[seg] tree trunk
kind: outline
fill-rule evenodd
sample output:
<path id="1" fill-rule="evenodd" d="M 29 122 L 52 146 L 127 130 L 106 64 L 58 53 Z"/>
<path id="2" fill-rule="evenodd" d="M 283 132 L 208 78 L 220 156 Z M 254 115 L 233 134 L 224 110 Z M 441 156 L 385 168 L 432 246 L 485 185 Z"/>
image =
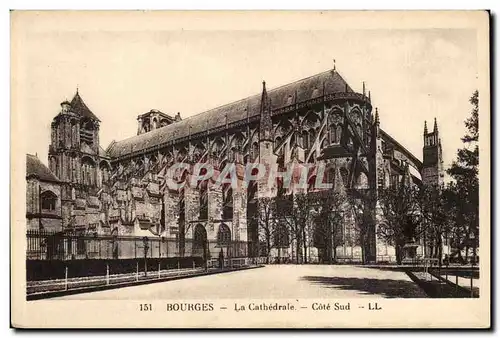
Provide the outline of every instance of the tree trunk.
<path id="1" fill-rule="evenodd" d="M 271 243 L 270 236 L 267 236 L 266 241 L 267 251 L 266 264 L 269 264 L 270 260 L 271 248 Z"/>
<path id="2" fill-rule="evenodd" d="M 297 264 L 300 264 L 300 258 L 299 260 L 300 254 L 300 243 L 299 236 L 297 236 L 296 245 L 296 254 Z"/>
<path id="3" fill-rule="evenodd" d="M 438 266 L 441 267 L 442 265 L 442 260 L 443 244 L 441 235 L 437 235 L 439 236 L 437 239 L 437 250 Z"/>
<path id="4" fill-rule="evenodd" d="M 325 244 L 326 250 L 326 257 L 328 261 L 328 264 L 332 265 L 332 249 L 334 240 L 333 235 L 332 226 L 331 221 L 327 221 L 328 223 L 328 232 L 326 246 Z"/>
<path id="5" fill-rule="evenodd" d="M 366 249 L 365 236 L 363 235 L 362 234 L 360 240 L 361 254 L 362 264 L 365 265 L 366 263 Z"/>
<path id="6" fill-rule="evenodd" d="M 307 264 L 308 260 L 307 259 L 307 244 L 305 230 L 304 228 L 303 231 L 301 232 L 303 232 L 302 236 L 304 240 L 303 241 L 304 257 L 304 264 Z"/>
<path id="7" fill-rule="evenodd" d="M 402 263 L 402 245 L 398 243 L 395 246 L 396 257 L 396 261 L 398 265 L 401 265 Z"/>

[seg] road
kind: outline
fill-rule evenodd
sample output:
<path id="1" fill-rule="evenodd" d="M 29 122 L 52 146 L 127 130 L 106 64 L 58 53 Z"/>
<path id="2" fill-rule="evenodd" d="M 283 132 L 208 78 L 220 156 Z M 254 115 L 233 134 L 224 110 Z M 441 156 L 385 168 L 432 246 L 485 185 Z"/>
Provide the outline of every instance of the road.
<path id="1" fill-rule="evenodd" d="M 403 272 L 390 268 L 379 267 L 375 268 L 350 266 L 304 265 L 272 265 L 261 268 L 179 280 L 123 288 L 61 297 L 56 299 L 116 300 L 157 299 L 205 299 L 252 298 L 256 299 L 271 298 L 285 299 L 294 298 L 356 298 L 360 297 L 381 298 L 419 298 L 426 297 L 425 293 Z"/>

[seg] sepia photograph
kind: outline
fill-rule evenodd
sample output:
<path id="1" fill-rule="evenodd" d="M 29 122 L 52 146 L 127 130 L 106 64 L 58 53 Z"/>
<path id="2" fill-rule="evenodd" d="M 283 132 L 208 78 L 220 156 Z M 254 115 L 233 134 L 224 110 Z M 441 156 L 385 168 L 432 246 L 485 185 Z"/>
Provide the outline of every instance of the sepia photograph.
<path id="1" fill-rule="evenodd" d="M 11 11 L 12 206 L 11 235 L 12 326 L 19 327 L 151 328 L 192 327 L 302 328 L 351 327 L 463 327 L 486 328 L 490 326 L 490 155 L 489 13 L 480 11 L 430 12 L 319 12 Z M 111 313 L 107 319 L 100 318 L 99 311 Z"/>

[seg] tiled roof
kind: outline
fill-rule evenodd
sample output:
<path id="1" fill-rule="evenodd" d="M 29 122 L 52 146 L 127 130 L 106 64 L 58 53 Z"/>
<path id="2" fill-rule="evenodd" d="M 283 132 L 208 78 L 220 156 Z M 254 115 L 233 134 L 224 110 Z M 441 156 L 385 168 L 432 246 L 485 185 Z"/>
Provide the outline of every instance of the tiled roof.
<path id="1" fill-rule="evenodd" d="M 95 120 L 100 121 L 92 112 L 87 106 L 82 99 L 77 91 L 70 104 L 71 104 L 72 110 L 76 113 L 81 116 L 90 118 Z"/>
<path id="2" fill-rule="evenodd" d="M 229 124 L 260 114 L 260 107 L 261 93 L 215 108 L 161 128 L 120 141 L 113 143 L 108 152 L 113 159 L 133 152 L 140 151 L 173 140 L 225 125 L 226 121 Z M 271 101 L 272 109 L 280 108 L 298 102 L 302 102 L 323 95 L 323 87 L 326 94 L 348 91 L 353 91 L 336 71 L 327 71 L 274 89 L 268 91 L 268 96 Z M 294 100 L 297 95 L 297 101 Z"/>
<path id="3" fill-rule="evenodd" d="M 41 180 L 53 182 L 60 182 L 58 178 L 35 156 L 27 153 L 26 162 L 26 177 L 35 177 Z"/>

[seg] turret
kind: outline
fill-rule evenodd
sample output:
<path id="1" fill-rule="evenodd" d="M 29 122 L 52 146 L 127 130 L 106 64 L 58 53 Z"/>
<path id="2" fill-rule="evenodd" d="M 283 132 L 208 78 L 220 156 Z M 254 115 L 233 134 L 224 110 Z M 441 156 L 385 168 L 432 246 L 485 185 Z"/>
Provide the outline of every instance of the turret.
<path id="1" fill-rule="evenodd" d="M 138 135 L 149 132 L 156 129 L 169 125 L 173 123 L 181 120 L 180 113 L 176 114 L 175 118 L 170 115 L 155 109 L 151 109 L 150 111 L 140 115 L 137 117 L 138 125 L 138 129 L 137 133 Z"/>

